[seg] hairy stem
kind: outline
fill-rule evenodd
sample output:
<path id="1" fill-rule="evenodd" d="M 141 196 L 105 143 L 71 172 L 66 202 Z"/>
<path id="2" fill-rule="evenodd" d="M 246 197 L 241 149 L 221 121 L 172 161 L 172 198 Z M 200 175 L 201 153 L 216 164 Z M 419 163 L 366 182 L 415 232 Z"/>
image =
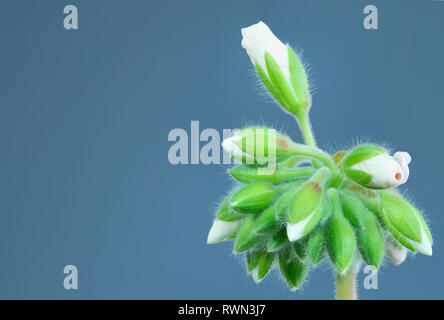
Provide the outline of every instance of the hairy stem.
<path id="1" fill-rule="evenodd" d="M 308 112 L 304 112 L 297 116 L 297 119 L 301 130 L 304 137 L 305 143 L 310 146 L 317 147 L 316 141 L 314 136 L 309 117 Z"/>
<path id="2" fill-rule="evenodd" d="M 302 144 L 294 143 L 289 148 L 290 154 L 306 156 L 311 158 L 327 167 L 334 173 L 337 171 L 337 167 L 334 161 L 329 154 L 318 148 Z"/>
<path id="3" fill-rule="evenodd" d="M 336 300 L 357 300 L 356 283 L 356 274 L 352 267 L 350 270 L 344 275 L 337 273 L 336 278 Z"/>

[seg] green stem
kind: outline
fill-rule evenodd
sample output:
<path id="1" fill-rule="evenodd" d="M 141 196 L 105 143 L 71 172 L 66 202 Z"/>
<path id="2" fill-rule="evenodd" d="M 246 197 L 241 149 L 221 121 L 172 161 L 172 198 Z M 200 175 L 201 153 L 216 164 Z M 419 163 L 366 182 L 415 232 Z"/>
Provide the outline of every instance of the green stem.
<path id="1" fill-rule="evenodd" d="M 306 144 L 310 146 L 317 147 L 316 141 L 314 136 L 309 117 L 308 112 L 302 112 L 301 114 L 296 117 L 305 140 Z"/>
<path id="2" fill-rule="evenodd" d="M 329 154 L 318 148 L 302 144 L 294 143 L 290 146 L 289 151 L 291 154 L 298 155 L 307 156 L 317 161 L 320 161 L 334 173 L 337 171 L 337 167 L 334 161 Z"/>
<path id="3" fill-rule="evenodd" d="M 356 274 L 351 267 L 350 270 L 344 275 L 337 273 L 336 278 L 336 300 L 357 300 L 356 283 Z"/>

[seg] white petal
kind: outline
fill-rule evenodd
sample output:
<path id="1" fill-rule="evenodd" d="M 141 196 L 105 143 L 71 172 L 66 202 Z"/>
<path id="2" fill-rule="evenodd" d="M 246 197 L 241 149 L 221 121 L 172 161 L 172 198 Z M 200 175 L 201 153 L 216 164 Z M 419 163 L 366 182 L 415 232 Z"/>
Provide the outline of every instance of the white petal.
<path id="1" fill-rule="evenodd" d="M 281 68 L 286 78 L 289 79 L 288 52 L 286 45 L 279 40 L 272 32 L 266 24 L 261 21 L 256 24 L 240 29 L 243 37 L 241 44 L 243 48 L 245 48 L 253 65 L 257 62 L 264 70 L 266 73 L 265 55 L 265 51 L 269 52 L 271 56 L 275 59 L 277 63 Z"/>
<path id="2" fill-rule="evenodd" d="M 403 246 L 395 246 L 392 244 L 388 243 L 386 247 L 387 253 L 387 255 L 394 265 L 398 265 L 404 262 L 407 256 L 408 250 L 408 249 Z"/>
<path id="3" fill-rule="evenodd" d="M 305 235 L 304 231 L 305 227 L 312 217 L 313 217 L 314 213 L 313 213 L 306 218 L 294 224 L 287 223 L 287 236 L 290 242 L 292 242 L 298 240 L 304 236 Z"/>
<path id="4" fill-rule="evenodd" d="M 356 164 L 351 167 L 353 169 L 364 171 L 372 176 L 372 180 L 369 184 L 370 187 L 394 187 L 399 185 L 403 183 L 404 178 L 404 174 L 400 164 L 396 161 L 390 156 L 386 154 L 381 154 L 367 160 L 362 161 Z"/>
<path id="5" fill-rule="evenodd" d="M 208 235 L 207 242 L 209 244 L 214 244 L 224 240 L 230 235 L 237 230 L 237 229 L 240 225 L 240 220 L 236 221 L 231 221 L 229 222 L 216 219 L 213 224 L 210 230 Z"/>
<path id="6" fill-rule="evenodd" d="M 398 162 L 400 166 L 403 173 L 403 176 L 401 180 L 401 184 L 405 183 L 407 180 L 409 176 L 409 169 L 408 165 L 410 164 L 411 160 L 411 156 L 406 152 L 396 152 L 393 156 L 394 160 Z"/>

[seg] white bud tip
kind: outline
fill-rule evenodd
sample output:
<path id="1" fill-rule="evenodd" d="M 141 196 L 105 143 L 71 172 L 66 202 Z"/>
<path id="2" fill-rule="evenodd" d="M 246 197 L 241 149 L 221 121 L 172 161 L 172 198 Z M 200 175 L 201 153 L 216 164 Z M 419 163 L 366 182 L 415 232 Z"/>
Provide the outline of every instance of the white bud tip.
<path id="1" fill-rule="evenodd" d="M 216 219 L 213 224 L 213 225 L 210 230 L 208 235 L 207 242 L 209 244 L 214 244 L 223 241 L 235 231 L 236 231 L 240 224 L 240 221 L 233 221 L 229 222 Z"/>

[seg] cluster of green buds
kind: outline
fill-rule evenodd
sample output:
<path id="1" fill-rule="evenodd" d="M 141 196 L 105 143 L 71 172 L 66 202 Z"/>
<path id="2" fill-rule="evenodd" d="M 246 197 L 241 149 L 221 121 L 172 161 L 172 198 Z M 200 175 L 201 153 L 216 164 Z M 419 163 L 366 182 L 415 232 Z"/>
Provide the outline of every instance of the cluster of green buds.
<path id="1" fill-rule="evenodd" d="M 356 273 L 357 267 L 364 263 L 378 269 L 385 255 L 397 265 L 404 261 L 408 252 L 432 255 L 432 237 L 428 227 L 419 211 L 400 194 L 397 188 L 408 180 L 411 156 L 405 152 L 396 152 L 393 156 L 383 147 L 371 144 L 358 146 L 351 150 L 341 151 L 331 155 L 316 146 L 308 119 L 311 100 L 305 71 L 298 57 L 290 47 L 284 45 L 275 37 L 263 22 L 242 30 L 243 38 L 242 42 L 267 90 L 285 110 L 296 116 L 307 144 L 296 143 L 287 136 L 269 128 L 253 127 L 236 131 L 234 135 L 223 142 L 222 146 L 240 164 L 227 172 L 237 181 L 236 188 L 222 203 L 209 233 L 207 242 L 211 244 L 234 239 L 234 254 L 245 254 L 247 272 L 259 283 L 274 268 L 278 269 L 291 290 L 300 288 L 309 269 L 326 260 L 335 269 L 340 279 L 350 273 Z"/>

